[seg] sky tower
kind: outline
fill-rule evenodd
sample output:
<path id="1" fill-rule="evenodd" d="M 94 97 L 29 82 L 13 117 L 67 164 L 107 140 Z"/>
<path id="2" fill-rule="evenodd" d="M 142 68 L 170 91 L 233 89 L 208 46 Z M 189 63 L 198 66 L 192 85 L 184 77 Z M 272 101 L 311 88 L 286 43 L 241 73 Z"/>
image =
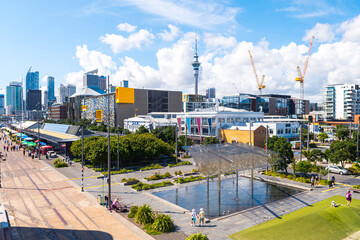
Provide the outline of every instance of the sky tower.
<path id="1" fill-rule="evenodd" d="M 197 38 L 195 38 L 195 45 L 194 58 L 194 62 L 192 64 L 194 71 L 195 88 L 195 95 L 198 95 L 198 80 L 199 68 L 201 64 L 198 60 L 197 49 Z"/>

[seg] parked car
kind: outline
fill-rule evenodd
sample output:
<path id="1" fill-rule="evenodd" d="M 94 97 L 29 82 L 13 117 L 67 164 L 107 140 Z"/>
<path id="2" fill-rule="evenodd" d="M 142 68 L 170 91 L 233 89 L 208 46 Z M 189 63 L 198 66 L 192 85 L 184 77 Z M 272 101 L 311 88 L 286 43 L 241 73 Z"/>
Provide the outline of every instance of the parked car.
<path id="1" fill-rule="evenodd" d="M 56 153 L 53 151 L 49 151 L 46 153 L 48 157 L 53 158 L 57 157 Z"/>
<path id="2" fill-rule="evenodd" d="M 330 173 L 337 173 L 342 175 L 345 174 L 345 175 L 349 174 L 349 171 L 346 169 L 342 167 L 338 166 L 329 166 L 325 168 L 325 170 L 329 170 Z"/>

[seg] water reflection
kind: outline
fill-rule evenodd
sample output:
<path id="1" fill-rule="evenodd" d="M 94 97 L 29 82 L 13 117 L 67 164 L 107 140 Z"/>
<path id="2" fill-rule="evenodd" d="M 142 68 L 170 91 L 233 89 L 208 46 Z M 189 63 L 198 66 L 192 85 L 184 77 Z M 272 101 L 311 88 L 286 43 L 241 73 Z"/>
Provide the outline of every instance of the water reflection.
<path id="1" fill-rule="evenodd" d="M 287 187 L 285 186 L 272 184 L 255 180 L 253 182 L 248 178 L 239 177 L 238 184 L 235 178 L 221 180 L 221 186 L 219 186 L 218 181 L 213 181 L 195 185 L 154 193 L 155 195 L 189 210 L 195 208 L 198 212 L 200 208 L 206 208 L 206 215 L 208 218 L 212 218 L 227 214 L 236 212 L 245 209 L 281 199 L 300 192 L 302 190 Z"/>

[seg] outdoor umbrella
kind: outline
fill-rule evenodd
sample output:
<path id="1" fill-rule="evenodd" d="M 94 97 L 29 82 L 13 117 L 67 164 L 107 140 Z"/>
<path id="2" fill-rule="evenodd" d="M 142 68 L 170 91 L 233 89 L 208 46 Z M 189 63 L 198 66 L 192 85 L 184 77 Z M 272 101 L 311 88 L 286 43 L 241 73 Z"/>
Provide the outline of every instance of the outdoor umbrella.
<path id="1" fill-rule="evenodd" d="M 38 145 L 36 143 L 32 142 L 28 142 L 27 145 L 28 146 L 32 147 Z"/>
<path id="2" fill-rule="evenodd" d="M 40 140 L 36 140 L 35 143 L 38 143 L 39 141 Z"/>
<path id="3" fill-rule="evenodd" d="M 40 142 L 40 145 L 45 146 L 47 144 L 44 142 Z"/>
<path id="4" fill-rule="evenodd" d="M 24 135 L 20 138 L 25 139 L 29 137 L 26 135 Z"/>
<path id="5" fill-rule="evenodd" d="M 30 141 L 35 140 L 33 138 L 29 137 L 24 139 L 26 140 L 24 141 Z"/>

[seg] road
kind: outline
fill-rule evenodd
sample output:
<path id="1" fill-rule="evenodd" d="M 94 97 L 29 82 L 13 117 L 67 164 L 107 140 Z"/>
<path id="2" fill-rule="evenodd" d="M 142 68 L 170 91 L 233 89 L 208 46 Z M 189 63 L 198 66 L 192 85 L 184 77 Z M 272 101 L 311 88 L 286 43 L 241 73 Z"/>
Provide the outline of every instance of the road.
<path id="1" fill-rule="evenodd" d="M 77 189 L 78 187 L 40 160 L 24 156 L 22 151 L 8 151 L 6 161 L 1 163 L 2 187 L 0 190 L 2 204 L 8 212 L 11 226 L 11 234 L 13 239 L 85 239 L 89 240 L 94 239 L 152 239 L 142 231 L 138 229 L 118 214 L 108 212 L 105 208 L 98 205 L 88 193 L 83 193 Z M 0 149 L 3 149 L 4 142 L 2 140 L 0 144 Z"/>

